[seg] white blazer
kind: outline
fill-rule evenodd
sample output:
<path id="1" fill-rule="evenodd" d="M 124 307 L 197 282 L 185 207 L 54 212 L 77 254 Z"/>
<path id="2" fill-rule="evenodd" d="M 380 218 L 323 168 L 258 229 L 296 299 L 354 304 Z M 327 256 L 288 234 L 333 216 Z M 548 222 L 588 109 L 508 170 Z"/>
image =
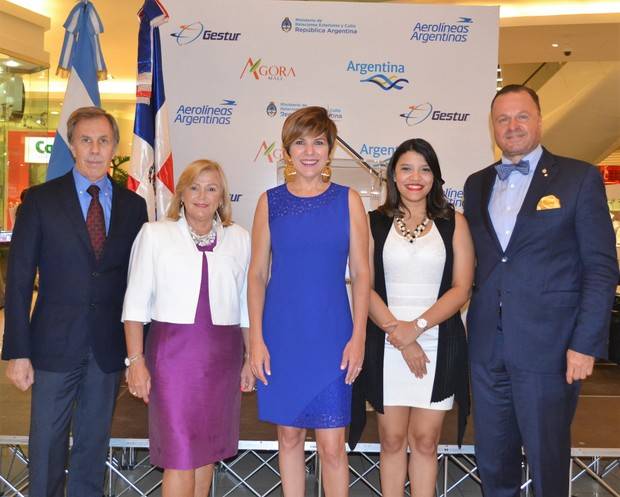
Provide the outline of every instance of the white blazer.
<path id="1" fill-rule="evenodd" d="M 129 266 L 128 283 L 123 306 L 122 321 L 134 321 L 146 323 L 152 320 L 184 324 L 194 323 L 201 282 L 203 253 L 198 250 L 189 232 L 186 220 L 183 216 L 177 221 L 167 220 L 145 223 L 133 243 Z M 214 325 L 238 325 L 249 328 L 247 305 L 247 273 L 250 256 L 250 236 L 246 230 L 236 224 L 226 227 L 217 226 L 217 243 L 212 253 L 207 251 L 209 295 L 211 315 Z"/>

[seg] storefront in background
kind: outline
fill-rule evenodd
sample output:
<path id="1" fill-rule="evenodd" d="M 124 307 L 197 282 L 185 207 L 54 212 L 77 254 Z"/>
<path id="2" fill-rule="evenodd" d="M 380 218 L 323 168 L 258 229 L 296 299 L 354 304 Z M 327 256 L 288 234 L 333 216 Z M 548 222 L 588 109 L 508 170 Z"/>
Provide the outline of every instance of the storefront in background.
<path id="1" fill-rule="evenodd" d="M 11 232 L 14 222 L 14 213 L 20 202 L 20 197 L 24 189 L 44 181 L 54 133 L 48 131 L 49 118 L 48 109 L 48 70 L 37 65 L 0 52 L 0 204 L 1 208 L 0 223 L 0 232 Z"/>

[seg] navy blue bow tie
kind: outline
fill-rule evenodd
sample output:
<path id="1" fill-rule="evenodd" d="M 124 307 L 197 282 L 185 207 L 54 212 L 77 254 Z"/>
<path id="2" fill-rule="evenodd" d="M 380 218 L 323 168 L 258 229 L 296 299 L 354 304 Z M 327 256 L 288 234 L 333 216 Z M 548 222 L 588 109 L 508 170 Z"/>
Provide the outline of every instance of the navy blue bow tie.
<path id="1" fill-rule="evenodd" d="M 526 176 L 529 172 L 529 161 L 525 160 L 521 160 L 518 164 L 510 164 L 502 163 L 495 166 L 496 171 L 498 176 L 501 181 L 507 180 L 512 172 L 517 171 Z"/>

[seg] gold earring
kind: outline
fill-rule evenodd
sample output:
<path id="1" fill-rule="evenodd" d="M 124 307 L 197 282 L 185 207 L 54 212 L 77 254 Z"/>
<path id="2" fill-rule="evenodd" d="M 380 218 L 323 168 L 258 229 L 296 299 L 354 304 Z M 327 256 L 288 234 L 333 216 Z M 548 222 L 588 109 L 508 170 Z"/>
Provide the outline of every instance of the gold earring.
<path id="1" fill-rule="evenodd" d="M 330 159 L 322 169 L 320 174 L 323 182 L 326 183 L 330 181 L 332 174 L 332 168 L 330 167 L 331 161 Z"/>
<path id="2" fill-rule="evenodd" d="M 295 176 L 297 173 L 294 167 L 290 158 L 287 158 L 285 161 L 284 176 L 285 182 L 290 182 L 295 179 Z"/>

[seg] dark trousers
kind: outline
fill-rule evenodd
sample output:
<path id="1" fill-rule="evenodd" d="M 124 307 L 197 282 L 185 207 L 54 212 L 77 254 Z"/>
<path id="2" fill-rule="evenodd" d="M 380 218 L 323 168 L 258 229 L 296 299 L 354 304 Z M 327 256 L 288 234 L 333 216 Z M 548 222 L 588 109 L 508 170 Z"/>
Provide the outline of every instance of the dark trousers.
<path id="1" fill-rule="evenodd" d="M 119 385 L 120 372 L 106 373 L 101 371 L 93 356 L 90 352 L 74 370 L 67 372 L 54 372 L 35 370 L 34 382 L 32 390 L 31 418 L 29 448 L 30 497 L 64 497 L 65 469 L 68 469 L 67 486 L 67 497 L 102 497 L 106 461 L 113 411 Z M 69 437 L 70 427 L 73 438 L 73 445 L 69 454 Z"/>
<path id="2" fill-rule="evenodd" d="M 510 351 L 505 350 L 502 332 L 498 331 L 492 360 L 487 364 L 471 363 L 476 455 L 484 496 L 489 497 L 516 497 L 520 495 L 522 451 L 522 445 L 530 468 L 535 497 L 567 497 L 569 485 L 570 453 L 570 427 L 576 408 L 580 383 L 566 384 L 565 373 L 536 373 L 519 369 L 510 363 Z"/>

